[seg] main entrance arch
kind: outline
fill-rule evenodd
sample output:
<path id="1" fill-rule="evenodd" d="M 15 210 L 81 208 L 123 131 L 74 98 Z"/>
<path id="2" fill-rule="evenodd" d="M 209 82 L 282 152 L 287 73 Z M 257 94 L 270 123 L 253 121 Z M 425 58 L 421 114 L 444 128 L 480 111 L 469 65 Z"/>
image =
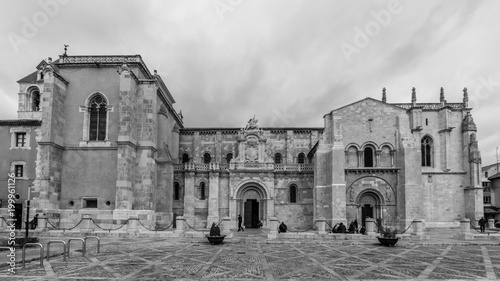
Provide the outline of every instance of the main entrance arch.
<path id="1" fill-rule="evenodd" d="M 243 218 L 243 225 L 248 228 L 256 228 L 259 221 L 263 222 L 263 226 L 267 226 L 268 214 L 268 208 L 274 207 L 274 204 L 268 204 L 273 201 L 269 199 L 268 193 L 262 184 L 255 182 L 247 182 L 239 187 L 236 192 L 235 196 L 230 207 L 230 211 L 231 219 L 236 219 L 240 214 Z"/>

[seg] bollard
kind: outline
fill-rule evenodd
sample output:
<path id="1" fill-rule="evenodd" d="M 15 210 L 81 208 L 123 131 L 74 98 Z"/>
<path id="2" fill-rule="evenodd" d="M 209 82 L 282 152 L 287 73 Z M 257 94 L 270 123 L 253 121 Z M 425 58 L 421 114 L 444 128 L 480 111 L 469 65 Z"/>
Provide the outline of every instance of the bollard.
<path id="1" fill-rule="evenodd" d="M 278 233 L 279 222 L 277 218 L 278 217 L 271 217 L 270 220 L 270 234 L 273 235 L 277 235 Z"/>
<path id="2" fill-rule="evenodd" d="M 80 232 L 92 232 L 91 225 L 91 221 L 92 219 L 90 214 L 83 214 L 82 217 L 82 226 L 80 228 Z"/>
<path id="3" fill-rule="evenodd" d="M 414 219 L 413 222 L 413 231 L 412 235 L 420 236 L 424 235 L 423 222 L 423 220 L 421 219 Z"/>
<path id="4" fill-rule="evenodd" d="M 318 230 L 318 234 L 321 235 L 328 233 L 325 231 L 326 225 L 326 219 L 323 217 L 319 217 L 317 220 Z"/>
<path id="5" fill-rule="evenodd" d="M 372 218 L 368 218 L 365 220 L 367 235 L 375 235 L 374 229 L 375 227 L 375 220 Z"/>
<path id="6" fill-rule="evenodd" d="M 96 236 L 86 236 L 84 239 L 84 240 L 87 246 L 87 239 L 97 239 L 97 253 L 100 253 L 100 238 Z"/>
<path id="7" fill-rule="evenodd" d="M 494 221 L 494 219 L 488 219 L 488 228 L 495 228 Z"/>
<path id="8" fill-rule="evenodd" d="M 178 233 L 182 233 L 184 230 L 184 226 L 185 218 L 184 220 L 183 216 L 177 216 L 176 219 L 176 228 L 175 232 Z"/>
<path id="9" fill-rule="evenodd" d="M 85 256 L 86 250 L 86 243 L 84 239 L 80 238 L 73 238 L 68 240 L 68 249 L 67 253 L 68 259 L 70 256 L 70 251 L 71 241 L 81 241 L 82 243 L 82 256 Z"/>
<path id="10" fill-rule="evenodd" d="M 134 215 L 133 215 L 129 217 L 127 228 L 127 232 L 137 232 L 138 230 L 137 224 L 138 222 L 138 216 Z"/>
<path id="11" fill-rule="evenodd" d="M 59 243 L 63 244 L 63 261 L 66 262 L 66 254 L 67 256 L 66 247 L 66 243 L 64 241 L 60 240 L 52 240 L 47 243 L 47 261 L 49 261 L 50 257 L 50 244 L 53 243 Z"/>
<path id="12" fill-rule="evenodd" d="M 222 230 L 223 234 L 227 235 L 231 233 L 230 228 L 230 218 L 228 217 L 224 217 L 222 220 L 222 227 L 223 225 Z"/>
<path id="13" fill-rule="evenodd" d="M 470 220 L 466 218 L 465 218 L 460 221 L 460 225 L 461 233 L 470 233 Z"/>
<path id="14" fill-rule="evenodd" d="M 22 267 L 25 267 L 25 249 L 27 245 L 35 245 L 40 247 L 40 267 L 44 268 L 43 267 L 43 260 L 44 256 L 43 252 L 43 245 L 39 243 L 25 243 L 22 250 Z"/>
<path id="15" fill-rule="evenodd" d="M 38 221 L 38 225 L 37 228 L 42 231 L 48 230 L 47 229 L 47 215 L 45 214 L 41 214 L 39 217 Z"/>

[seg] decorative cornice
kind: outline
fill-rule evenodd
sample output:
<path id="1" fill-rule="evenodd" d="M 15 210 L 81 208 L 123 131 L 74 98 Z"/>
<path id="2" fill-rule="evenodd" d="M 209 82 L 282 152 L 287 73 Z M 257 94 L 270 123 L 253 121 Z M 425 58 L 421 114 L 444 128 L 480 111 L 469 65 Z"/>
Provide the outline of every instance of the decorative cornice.
<path id="1" fill-rule="evenodd" d="M 362 167 L 358 168 L 345 168 L 345 174 L 350 174 L 348 173 L 355 174 L 375 174 L 394 173 L 398 173 L 399 169 L 401 168 L 385 167 Z"/>

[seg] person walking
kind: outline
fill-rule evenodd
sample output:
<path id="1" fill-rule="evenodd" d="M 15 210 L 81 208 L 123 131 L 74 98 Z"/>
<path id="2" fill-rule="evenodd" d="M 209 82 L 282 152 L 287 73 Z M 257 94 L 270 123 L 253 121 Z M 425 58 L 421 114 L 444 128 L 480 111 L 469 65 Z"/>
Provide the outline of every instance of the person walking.
<path id="1" fill-rule="evenodd" d="M 479 223 L 481 233 L 484 233 L 485 231 L 486 221 L 483 216 L 482 218 L 481 216 L 481 218 L 478 223 Z"/>
<path id="2" fill-rule="evenodd" d="M 244 228 L 242 226 L 242 217 L 241 215 L 242 214 L 238 215 L 238 231 L 244 231 Z"/>

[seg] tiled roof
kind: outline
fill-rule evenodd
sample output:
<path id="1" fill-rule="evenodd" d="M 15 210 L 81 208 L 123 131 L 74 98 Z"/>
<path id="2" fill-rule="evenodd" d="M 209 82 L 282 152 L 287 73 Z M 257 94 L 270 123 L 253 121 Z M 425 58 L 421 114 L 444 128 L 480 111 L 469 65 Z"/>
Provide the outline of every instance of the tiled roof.
<path id="1" fill-rule="evenodd" d="M 30 83 L 38 81 L 37 80 L 38 75 L 38 71 L 36 71 L 32 73 L 21 79 L 16 82 L 20 83 L 22 82 L 26 83 Z"/>
<path id="2" fill-rule="evenodd" d="M 18 119 L 20 120 L 15 119 L 13 120 L 0 120 L 0 126 L 41 126 L 42 121 L 38 120 L 26 119 Z"/>

